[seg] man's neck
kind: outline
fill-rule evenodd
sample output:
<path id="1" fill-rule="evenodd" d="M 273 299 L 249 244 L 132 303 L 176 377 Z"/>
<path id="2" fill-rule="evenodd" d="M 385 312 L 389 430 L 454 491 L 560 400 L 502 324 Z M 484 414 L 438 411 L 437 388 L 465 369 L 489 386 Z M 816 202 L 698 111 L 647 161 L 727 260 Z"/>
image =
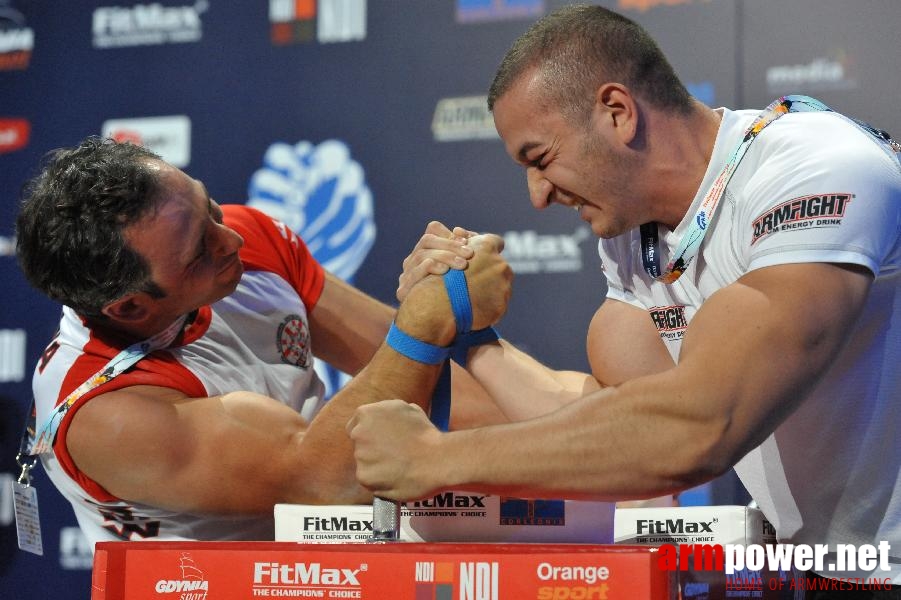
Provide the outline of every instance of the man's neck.
<path id="1" fill-rule="evenodd" d="M 653 154 L 650 161 L 652 172 L 649 179 L 653 182 L 652 197 L 659 199 L 655 204 L 655 221 L 674 230 L 687 213 L 696 195 L 706 173 L 712 154 L 722 115 L 697 101 L 690 115 L 665 115 L 658 112 L 651 124 L 653 129 L 651 150 Z"/>
<path id="2" fill-rule="evenodd" d="M 194 311 L 188 315 L 184 315 L 173 317 L 162 317 L 155 319 L 151 322 L 143 322 L 139 324 L 125 323 L 121 321 L 112 319 L 101 320 L 93 319 L 86 319 L 88 326 L 100 336 L 116 339 L 120 344 L 127 345 L 148 340 L 164 332 L 171 327 L 178 327 L 179 331 L 192 322 L 196 317 L 198 311 Z"/>

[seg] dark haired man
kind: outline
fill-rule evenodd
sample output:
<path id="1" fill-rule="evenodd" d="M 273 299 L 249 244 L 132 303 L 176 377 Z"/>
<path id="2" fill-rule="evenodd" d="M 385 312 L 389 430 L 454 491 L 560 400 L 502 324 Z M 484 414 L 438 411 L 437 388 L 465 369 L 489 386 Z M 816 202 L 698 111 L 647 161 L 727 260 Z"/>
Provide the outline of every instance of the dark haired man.
<path id="1" fill-rule="evenodd" d="M 492 397 L 518 393 L 522 387 L 545 390 L 542 406 L 553 407 L 563 392 L 581 392 L 582 397 L 533 420 L 444 434 L 430 427 L 416 407 L 388 402 L 360 408 L 348 427 L 355 442 L 359 479 L 378 496 L 413 500 L 445 487 L 524 496 L 609 499 L 645 498 L 681 490 L 709 480 L 733 466 L 784 542 L 814 544 L 890 544 L 892 551 L 877 568 L 823 573 L 901 583 L 901 444 L 896 430 L 901 419 L 901 301 L 901 177 L 897 143 L 804 97 L 787 97 L 764 111 L 712 109 L 691 98 L 654 42 L 640 26 L 598 6 L 576 6 L 551 13 L 518 39 L 504 58 L 488 95 L 496 126 L 510 156 L 525 168 L 531 202 L 540 210 L 555 202 L 575 209 L 601 239 L 599 250 L 610 291 L 589 326 L 587 345 L 594 383 L 572 377 L 564 391 L 557 388 L 552 373 L 531 363 L 510 369 L 517 356 L 506 344 L 477 350 L 479 369 L 493 369 Z"/>
<path id="2" fill-rule="evenodd" d="M 399 396 L 427 407 L 439 367 L 411 360 L 382 343 L 393 317 L 399 330 L 425 341 L 447 346 L 456 334 L 445 286 L 436 277 L 402 290 L 403 306 L 396 312 L 326 273 L 292 231 L 260 212 L 242 205 L 218 206 L 202 184 L 143 148 L 90 137 L 75 148 L 54 151 L 40 174 L 29 183 L 17 222 L 17 253 L 24 272 L 36 287 L 64 305 L 59 333 L 46 350 L 35 372 L 36 446 L 49 477 L 72 504 L 88 541 L 124 539 L 273 539 L 272 507 L 277 503 L 349 503 L 367 501 L 371 496 L 355 482 L 352 446 L 343 428 L 357 405 Z M 473 325 L 479 329 L 501 317 L 509 294 L 510 271 L 499 255 L 501 240 L 495 236 L 479 236 L 466 244 L 450 237 L 440 242 L 472 261 L 465 272 L 473 302 Z M 327 403 L 312 365 L 314 354 L 356 377 Z"/>

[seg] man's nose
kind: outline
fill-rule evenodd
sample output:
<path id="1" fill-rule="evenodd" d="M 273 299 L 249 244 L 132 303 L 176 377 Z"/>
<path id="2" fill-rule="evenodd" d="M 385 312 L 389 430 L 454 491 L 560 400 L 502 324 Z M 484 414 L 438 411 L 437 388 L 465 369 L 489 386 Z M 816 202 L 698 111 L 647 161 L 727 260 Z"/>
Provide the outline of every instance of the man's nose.
<path id="1" fill-rule="evenodd" d="M 536 209 L 543 209 L 550 205 L 553 188 L 553 184 L 546 179 L 540 169 L 530 166 L 527 170 L 527 183 L 531 202 Z"/>
<path id="2" fill-rule="evenodd" d="M 214 225 L 214 233 L 213 237 L 215 246 L 214 251 L 217 256 L 228 256 L 238 251 L 243 246 L 244 242 L 243 238 L 236 232 L 225 225 L 218 223 Z"/>

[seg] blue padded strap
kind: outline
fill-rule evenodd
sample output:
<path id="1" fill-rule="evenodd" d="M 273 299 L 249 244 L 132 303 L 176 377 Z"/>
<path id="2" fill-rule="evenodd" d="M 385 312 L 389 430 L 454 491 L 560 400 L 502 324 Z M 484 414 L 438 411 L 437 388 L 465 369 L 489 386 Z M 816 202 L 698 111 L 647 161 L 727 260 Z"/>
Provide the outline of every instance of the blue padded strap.
<path id="1" fill-rule="evenodd" d="M 393 321 L 387 335 L 386 341 L 389 346 L 399 353 L 412 360 L 426 364 L 435 365 L 445 362 L 450 354 L 451 348 L 437 346 L 417 339 L 407 334 L 398 328 Z"/>
<path id="2" fill-rule="evenodd" d="M 445 285 L 456 322 L 456 328 L 458 333 L 468 333 L 472 327 L 473 313 L 466 280 L 464 272 L 459 270 L 450 269 L 443 277 Z"/>

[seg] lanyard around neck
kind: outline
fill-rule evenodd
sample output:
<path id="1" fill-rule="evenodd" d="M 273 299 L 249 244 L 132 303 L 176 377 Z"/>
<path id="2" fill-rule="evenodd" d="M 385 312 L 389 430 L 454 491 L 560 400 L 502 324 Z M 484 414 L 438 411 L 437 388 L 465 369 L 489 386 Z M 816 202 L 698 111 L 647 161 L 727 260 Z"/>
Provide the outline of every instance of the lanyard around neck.
<path id="1" fill-rule="evenodd" d="M 73 391 L 55 408 L 39 430 L 36 429 L 36 412 L 33 404 L 20 450 L 24 450 L 29 455 L 37 455 L 51 451 L 60 425 L 65 415 L 79 398 L 116 377 L 154 351 L 169 346 L 182 331 L 187 319 L 186 315 L 179 318 L 164 330 L 148 339 L 134 344 L 121 351 L 99 370 Z"/>
<path id="2" fill-rule="evenodd" d="M 660 269 L 658 229 L 656 223 L 647 223 L 641 226 L 640 231 L 642 259 L 645 270 L 656 280 L 669 284 L 674 282 L 681 276 L 696 257 L 707 230 L 725 193 L 727 185 L 752 143 L 765 127 L 789 112 L 832 111 L 826 105 L 810 97 L 799 95 L 792 95 L 779 98 L 768 106 L 752 123 L 745 132 L 741 141 L 729 156 L 727 162 L 704 197 L 703 201 L 696 211 L 665 269 Z"/>

